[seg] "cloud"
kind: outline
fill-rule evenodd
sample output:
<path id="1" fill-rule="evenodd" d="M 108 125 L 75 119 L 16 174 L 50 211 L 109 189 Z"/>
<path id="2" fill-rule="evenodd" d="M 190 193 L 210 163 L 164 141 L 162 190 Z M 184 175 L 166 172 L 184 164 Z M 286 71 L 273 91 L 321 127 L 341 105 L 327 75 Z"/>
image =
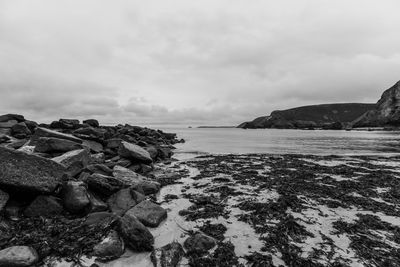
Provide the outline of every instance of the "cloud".
<path id="1" fill-rule="evenodd" d="M 17 112 L 33 119 L 46 121 L 60 117 L 95 117 L 104 122 L 177 123 L 204 124 L 236 124 L 257 116 L 268 114 L 273 110 L 309 104 L 337 102 L 376 102 L 383 90 L 399 80 L 400 59 L 398 29 L 400 18 L 397 14 L 400 3 L 394 0 L 381 1 L 379 5 L 373 0 L 334 1 L 322 0 L 279 1 L 207 0 L 197 2 L 182 0 L 160 1 L 99 1 L 5 0 L 0 2 L 0 112 Z"/>

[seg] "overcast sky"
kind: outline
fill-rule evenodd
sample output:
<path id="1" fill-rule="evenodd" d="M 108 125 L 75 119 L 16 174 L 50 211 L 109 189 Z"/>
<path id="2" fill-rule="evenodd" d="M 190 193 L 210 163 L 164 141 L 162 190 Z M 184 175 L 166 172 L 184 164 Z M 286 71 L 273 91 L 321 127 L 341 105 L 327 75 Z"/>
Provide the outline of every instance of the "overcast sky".
<path id="1" fill-rule="evenodd" d="M 0 0 L 0 113 L 20 113 L 29 119 L 47 121 L 61 117 L 96 118 L 104 123 L 127 122 L 134 124 L 167 123 L 183 123 L 187 125 L 233 125 L 263 115 L 268 115 L 271 111 L 309 104 L 341 102 L 376 102 L 383 91 L 400 79 L 400 1 L 396 0 L 261 0 L 225 0 L 198 1 L 182 0 L 139 1 L 31 0 Z"/>

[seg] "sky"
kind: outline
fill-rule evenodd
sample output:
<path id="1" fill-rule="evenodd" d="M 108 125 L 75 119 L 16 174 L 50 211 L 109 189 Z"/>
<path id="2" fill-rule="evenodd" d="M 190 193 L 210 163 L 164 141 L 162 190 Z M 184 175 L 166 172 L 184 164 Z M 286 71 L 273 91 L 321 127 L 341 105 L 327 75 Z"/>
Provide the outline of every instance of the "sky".
<path id="1" fill-rule="evenodd" d="M 47 122 L 61 118 L 95 118 L 105 123 L 208 125 L 234 125 L 268 114 L 274 110 L 312 104 L 344 102 L 376 103 L 383 91 L 400 80 L 400 0 L 390 0 L 210 0 L 195 1 L 185 0 L 134 1 L 110 0 L 0 0 L 0 113 L 19 113 L 32 120 Z"/>

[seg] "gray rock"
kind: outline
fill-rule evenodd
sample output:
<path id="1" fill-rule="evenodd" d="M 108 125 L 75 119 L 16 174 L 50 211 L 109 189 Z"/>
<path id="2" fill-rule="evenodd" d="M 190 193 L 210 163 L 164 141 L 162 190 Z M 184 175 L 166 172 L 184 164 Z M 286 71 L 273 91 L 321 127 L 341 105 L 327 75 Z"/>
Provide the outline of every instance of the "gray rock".
<path id="1" fill-rule="evenodd" d="M 31 139 L 32 144 L 36 144 L 37 140 L 41 137 L 52 137 L 56 138 L 69 140 L 80 144 L 82 143 L 82 140 L 81 139 L 69 134 L 60 133 L 60 132 L 48 129 L 41 127 L 37 127 L 34 134 Z"/>
<path id="2" fill-rule="evenodd" d="M 154 146 L 149 146 L 144 149 L 150 154 L 150 155 L 153 160 L 157 160 L 156 159 L 158 155 L 158 151 L 156 147 Z"/>
<path id="3" fill-rule="evenodd" d="M 27 246 L 12 246 L 14 247 L 9 247 L 0 251 L 0 267 L 21 267 L 30 266 L 37 262 L 39 259 L 37 252 L 32 248 Z"/>
<path id="4" fill-rule="evenodd" d="M 119 258 L 124 252 L 124 243 L 122 239 L 115 230 L 111 230 L 109 234 L 106 236 L 104 240 L 103 240 L 93 248 L 93 255 L 97 257 L 102 261 L 107 261 Z"/>
<path id="5" fill-rule="evenodd" d="M 1 190 L 0 191 L 0 212 L 1 212 L 7 203 L 9 199 L 9 194 Z"/>
<path id="6" fill-rule="evenodd" d="M 92 173 L 99 173 L 99 174 L 111 176 L 113 174 L 113 170 L 106 166 L 107 165 L 101 164 L 91 164 L 87 166 L 86 169 Z"/>
<path id="7" fill-rule="evenodd" d="M 177 242 L 173 242 L 155 250 L 152 252 L 151 257 L 152 262 L 155 267 L 159 266 L 164 267 L 174 267 L 178 266 L 184 254 L 184 251 L 181 244 Z"/>
<path id="8" fill-rule="evenodd" d="M 11 128 L 15 125 L 18 124 L 18 121 L 14 120 L 9 120 L 11 121 L 0 122 L 0 128 Z"/>
<path id="9" fill-rule="evenodd" d="M 90 203 L 90 202 L 86 188 L 84 183 L 79 181 L 68 181 L 64 186 L 62 192 L 64 205 L 67 210 L 72 213 L 80 213 L 87 209 Z"/>
<path id="10" fill-rule="evenodd" d="M 139 146 L 123 141 L 122 141 L 118 149 L 118 154 L 122 157 L 127 158 L 132 160 L 149 164 L 152 163 L 152 159 L 149 153 L 144 149 Z"/>
<path id="11" fill-rule="evenodd" d="M 157 182 L 151 180 L 146 177 L 134 172 L 129 169 L 116 165 L 113 169 L 113 176 L 126 184 L 133 186 L 140 186 L 143 190 L 146 195 L 151 194 L 157 193 L 160 189 L 161 185 Z"/>
<path id="12" fill-rule="evenodd" d="M 93 119 L 86 119 L 88 120 L 84 120 L 83 123 L 96 128 L 97 127 L 99 127 L 99 122 L 97 120 Z"/>
<path id="13" fill-rule="evenodd" d="M 105 211 L 108 209 L 108 205 L 104 202 L 97 196 L 93 193 L 89 191 L 88 194 L 90 202 L 90 212 L 98 212 Z"/>
<path id="14" fill-rule="evenodd" d="M 104 149 L 102 144 L 99 143 L 95 141 L 91 140 L 83 140 L 83 145 L 87 147 L 92 151 L 96 153 L 104 152 L 103 151 Z"/>
<path id="15" fill-rule="evenodd" d="M 123 188 L 127 187 L 126 184 L 115 178 L 110 176 L 107 176 L 95 173 L 88 177 L 87 182 L 88 185 L 90 189 L 103 195 L 108 196 L 109 196 Z"/>
<path id="16" fill-rule="evenodd" d="M 62 202 L 58 198 L 51 196 L 39 195 L 41 196 L 36 197 L 31 203 L 24 211 L 24 215 L 28 217 L 40 217 L 38 216 L 48 217 L 60 214 L 63 212 L 63 208 L 60 202 Z"/>
<path id="17" fill-rule="evenodd" d="M 25 121 L 25 120 L 24 116 L 16 114 L 4 114 L 6 115 L 1 115 L 0 118 L 0 122 L 6 122 L 12 120 L 16 120 L 17 122 L 21 122 Z"/>
<path id="18" fill-rule="evenodd" d="M 153 251 L 154 238 L 148 229 L 134 216 L 129 214 L 125 214 L 122 218 L 119 219 L 119 232 L 122 237 L 127 245 L 134 251 Z"/>
<path id="19" fill-rule="evenodd" d="M 135 191 L 130 188 L 126 188 L 119 191 L 114 194 L 109 198 L 107 202 L 110 209 L 114 214 L 121 216 L 127 211 L 145 199 L 145 196 Z"/>
<path id="20" fill-rule="evenodd" d="M 69 140 L 51 137 L 40 137 L 37 142 L 35 148 L 35 152 L 45 153 L 62 152 L 68 152 L 74 150 L 82 149 L 82 145 L 75 142 Z"/>
<path id="21" fill-rule="evenodd" d="M 146 226 L 151 227 L 157 227 L 163 220 L 167 218 L 167 211 L 158 205 L 148 200 L 144 200 L 126 212 L 126 214 L 135 216 L 138 220 Z"/>
<path id="22" fill-rule="evenodd" d="M 24 138 L 32 134 L 30 130 L 24 122 L 21 122 L 16 124 L 11 127 L 12 133 L 12 135 L 18 138 Z"/>
<path id="23" fill-rule="evenodd" d="M 89 154 L 87 150 L 85 149 L 78 149 L 80 150 L 75 150 L 67 152 L 64 154 L 60 156 L 53 158 L 52 160 L 56 162 L 61 164 L 67 168 L 68 173 L 72 176 L 74 176 L 78 174 L 88 165 L 89 159 Z"/>
<path id="24" fill-rule="evenodd" d="M 97 153 L 95 154 L 91 154 L 90 157 L 89 161 L 91 164 L 104 163 L 105 161 L 105 154 L 103 153 Z"/>
<path id="25" fill-rule="evenodd" d="M 198 232 L 193 235 L 187 238 L 184 243 L 184 246 L 188 253 L 189 252 L 205 252 L 211 249 L 216 245 L 216 241 L 213 238 L 199 232 Z"/>
<path id="26" fill-rule="evenodd" d="M 15 190 L 22 191 L 32 191 L 38 193 L 52 193 L 61 183 L 63 175 L 67 169 L 61 165 L 54 161 L 33 155 L 29 155 L 18 151 L 14 151 L 0 147 L 0 186 L 5 188 L 10 187 Z"/>
<path id="27" fill-rule="evenodd" d="M 123 140 L 119 138 L 111 138 L 113 139 L 108 139 L 107 142 L 106 147 L 110 149 L 117 149 L 120 145 Z"/>
<path id="28" fill-rule="evenodd" d="M 85 128 L 80 128 L 74 131 L 73 134 L 78 137 L 84 139 L 95 140 L 100 141 L 104 140 L 105 130 L 100 128 L 87 127 Z"/>

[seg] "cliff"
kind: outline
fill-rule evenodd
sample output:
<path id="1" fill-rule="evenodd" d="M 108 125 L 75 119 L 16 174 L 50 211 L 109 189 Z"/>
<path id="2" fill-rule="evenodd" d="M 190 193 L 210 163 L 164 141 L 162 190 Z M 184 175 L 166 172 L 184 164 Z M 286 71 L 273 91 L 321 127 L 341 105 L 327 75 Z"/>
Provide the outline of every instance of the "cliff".
<path id="1" fill-rule="evenodd" d="M 377 103 L 375 108 L 365 113 L 351 123 L 354 128 L 361 127 L 369 127 L 400 126 L 400 81 L 394 85 L 390 88 L 384 91 L 380 99 Z"/>

